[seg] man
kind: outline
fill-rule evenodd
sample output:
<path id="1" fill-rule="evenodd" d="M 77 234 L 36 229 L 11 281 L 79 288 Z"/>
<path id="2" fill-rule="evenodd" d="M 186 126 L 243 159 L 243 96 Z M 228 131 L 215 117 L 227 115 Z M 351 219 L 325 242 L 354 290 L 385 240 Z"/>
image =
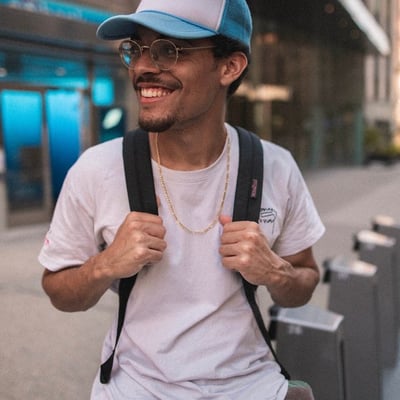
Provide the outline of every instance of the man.
<path id="1" fill-rule="evenodd" d="M 93 307 L 108 289 L 116 288 L 120 279 L 138 274 L 129 300 L 124 324 L 115 354 L 111 380 L 104 385 L 97 377 L 92 390 L 92 399 L 188 400 L 203 399 L 266 400 L 301 399 L 288 386 L 262 337 L 245 296 L 240 275 L 253 284 L 265 286 L 276 303 L 284 307 L 301 306 L 309 300 L 319 280 L 319 271 L 312 254 L 312 247 L 322 234 L 324 229 L 297 166 L 288 152 L 268 142 L 263 142 L 265 169 L 261 212 L 269 212 L 275 218 L 260 218 L 260 222 L 231 222 L 237 174 L 239 148 L 236 130 L 224 122 L 227 100 L 237 87 L 248 67 L 252 21 L 245 0 L 143 0 L 134 14 L 109 18 L 98 28 L 98 36 L 104 39 L 121 39 L 120 52 L 139 102 L 139 124 L 149 136 L 159 215 L 129 211 L 122 159 L 122 143 L 119 139 L 88 149 L 71 169 L 65 181 L 40 258 L 45 268 L 42 285 L 55 307 L 65 311 L 79 311 Z M 104 342 L 103 361 L 110 357 L 115 341 L 115 323 Z"/>

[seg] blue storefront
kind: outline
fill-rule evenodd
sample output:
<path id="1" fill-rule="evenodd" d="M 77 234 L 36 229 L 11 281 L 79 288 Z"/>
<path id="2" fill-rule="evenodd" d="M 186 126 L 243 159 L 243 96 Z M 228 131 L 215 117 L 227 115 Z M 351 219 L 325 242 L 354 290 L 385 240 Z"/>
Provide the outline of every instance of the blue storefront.
<path id="1" fill-rule="evenodd" d="M 98 42 L 95 36 L 96 25 L 112 13 L 84 6 L 80 7 L 66 3 L 47 1 L 29 1 L 1 0 L 0 5 L 0 149 L 3 154 L 2 183 L 5 188 L 2 204 L 6 221 L 1 221 L 1 226 L 8 226 L 45 221 L 51 212 L 67 171 L 83 150 L 93 144 L 122 134 L 125 128 L 124 95 L 124 84 L 117 84 L 126 76 L 121 74 L 121 68 L 112 48 Z"/>

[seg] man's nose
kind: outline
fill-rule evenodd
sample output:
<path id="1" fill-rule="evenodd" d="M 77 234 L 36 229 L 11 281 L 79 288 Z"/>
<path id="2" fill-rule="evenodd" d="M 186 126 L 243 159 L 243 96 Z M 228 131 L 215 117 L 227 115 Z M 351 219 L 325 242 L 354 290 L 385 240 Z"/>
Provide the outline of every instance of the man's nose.
<path id="1" fill-rule="evenodd" d="M 135 72 L 141 72 L 145 71 L 158 72 L 160 71 L 159 67 L 155 64 L 151 56 L 150 49 L 148 48 L 144 48 L 141 53 L 142 53 L 138 60 L 136 62 L 133 68 Z"/>

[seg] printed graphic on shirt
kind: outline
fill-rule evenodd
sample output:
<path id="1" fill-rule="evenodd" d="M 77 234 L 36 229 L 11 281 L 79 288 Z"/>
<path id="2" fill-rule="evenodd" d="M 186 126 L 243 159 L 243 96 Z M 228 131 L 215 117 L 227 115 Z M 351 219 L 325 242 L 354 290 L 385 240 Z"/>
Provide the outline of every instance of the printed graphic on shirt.
<path id="1" fill-rule="evenodd" d="M 260 210 L 260 214 L 259 223 L 262 224 L 272 224 L 272 233 L 274 232 L 275 220 L 276 222 L 277 215 L 277 211 L 273 208 L 261 208 Z"/>

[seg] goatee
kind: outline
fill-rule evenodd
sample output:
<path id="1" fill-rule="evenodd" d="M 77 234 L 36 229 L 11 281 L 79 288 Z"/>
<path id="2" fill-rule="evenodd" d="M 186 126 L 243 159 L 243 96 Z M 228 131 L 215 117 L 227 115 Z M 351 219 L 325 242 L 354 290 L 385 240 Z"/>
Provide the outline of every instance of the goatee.
<path id="1" fill-rule="evenodd" d="M 171 118 L 167 116 L 163 118 L 139 118 L 139 119 L 138 123 L 140 128 L 148 132 L 163 132 L 171 128 L 173 125 L 175 121 Z"/>

